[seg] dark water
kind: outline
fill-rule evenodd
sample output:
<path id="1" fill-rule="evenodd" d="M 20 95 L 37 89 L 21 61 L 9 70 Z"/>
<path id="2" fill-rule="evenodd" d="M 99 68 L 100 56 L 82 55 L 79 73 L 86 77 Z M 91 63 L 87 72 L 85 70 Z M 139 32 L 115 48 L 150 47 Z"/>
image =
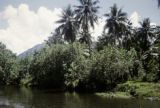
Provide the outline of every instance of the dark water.
<path id="1" fill-rule="evenodd" d="M 100 97 L 93 94 L 87 94 L 67 93 L 56 93 L 47 91 L 29 90 L 31 89 L 21 88 L 6 87 L 4 88 L 0 88 L 0 108 L 160 108 L 160 101 L 155 101 L 132 99 L 109 99 Z"/>

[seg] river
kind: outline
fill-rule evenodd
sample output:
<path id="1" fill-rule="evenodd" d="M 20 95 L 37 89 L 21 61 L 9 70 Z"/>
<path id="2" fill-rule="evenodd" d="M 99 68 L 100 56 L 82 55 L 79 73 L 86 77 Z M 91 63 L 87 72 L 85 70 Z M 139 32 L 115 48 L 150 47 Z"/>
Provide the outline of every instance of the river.
<path id="1" fill-rule="evenodd" d="M 65 92 L 67 93 L 59 93 L 46 90 L 33 90 L 25 88 L 7 87 L 0 87 L 0 108 L 160 108 L 160 101 L 154 101 L 139 99 L 121 99 L 105 98 L 91 94 L 85 94 L 71 93 Z"/>

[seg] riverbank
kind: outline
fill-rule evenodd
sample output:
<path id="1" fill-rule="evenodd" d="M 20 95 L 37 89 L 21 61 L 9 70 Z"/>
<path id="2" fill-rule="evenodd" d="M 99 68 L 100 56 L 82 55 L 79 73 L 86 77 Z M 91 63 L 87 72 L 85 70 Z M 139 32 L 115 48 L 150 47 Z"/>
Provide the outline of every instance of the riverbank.
<path id="1" fill-rule="evenodd" d="M 159 108 L 160 104 L 160 101 L 152 101 L 141 99 L 126 99 L 116 98 L 118 99 L 110 98 L 103 98 L 99 96 L 95 95 L 91 93 L 81 93 L 71 92 L 73 93 L 67 92 L 53 92 L 36 89 L 31 89 L 23 87 L 20 88 L 11 86 L 6 86 L 3 88 L 4 87 L 0 87 L 0 108 L 100 108 L 98 107 L 103 108 Z"/>
<path id="2" fill-rule="evenodd" d="M 152 100 L 160 100 L 160 84 L 158 83 L 141 82 L 134 81 L 128 81 L 128 82 L 121 84 L 118 85 L 114 90 L 114 92 L 100 93 L 96 93 L 94 94 L 102 97 L 117 98 L 142 98 Z"/>
<path id="3" fill-rule="evenodd" d="M 117 98 L 128 99 L 132 97 L 131 95 L 125 92 L 109 92 L 107 93 L 95 93 L 95 95 L 105 98 Z"/>
<path id="4" fill-rule="evenodd" d="M 152 100 L 160 100 L 160 83 L 155 83 L 135 81 L 127 81 L 126 83 L 118 84 L 116 88 L 115 87 L 112 91 L 102 92 L 95 92 L 94 94 L 97 96 L 105 98 L 119 98 L 123 99 L 138 98 Z M 64 92 L 68 91 L 64 89 L 63 90 L 61 89 L 45 89 L 35 88 L 31 88 L 31 90 L 40 90 L 46 93 Z M 94 92 L 90 93 L 88 91 L 87 93 L 91 94 Z M 81 92 L 82 94 L 84 93 L 82 92 Z M 26 87 L 29 88 L 31 87 Z M 17 88 L 16 86 L 15 88 Z M 74 92 L 73 90 L 72 92 Z"/>

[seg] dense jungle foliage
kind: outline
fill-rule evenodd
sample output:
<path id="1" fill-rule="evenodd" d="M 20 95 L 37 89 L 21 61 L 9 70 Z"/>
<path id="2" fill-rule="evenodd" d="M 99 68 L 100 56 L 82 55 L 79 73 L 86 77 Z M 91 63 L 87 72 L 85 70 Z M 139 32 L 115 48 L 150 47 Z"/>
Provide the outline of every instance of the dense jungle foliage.
<path id="1" fill-rule="evenodd" d="M 32 87 L 49 88 L 60 90 L 87 91 L 95 92 L 98 91 L 106 91 L 114 89 L 117 85 L 129 81 L 156 82 L 157 84 L 160 80 L 160 26 L 156 25 L 151 25 L 151 22 L 149 18 L 142 20 L 139 27 L 133 27 L 131 22 L 128 17 L 126 12 L 121 9 L 115 4 L 110 8 L 110 12 L 105 14 L 106 22 L 103 32 L 96 42 L 92 42 L 91 29 L 94 29 L 95 24 L 98 23 L 99 18 L 98 13 L 99 7 L 99 1 L 87 0 L 79 0 L 80 5 L 72 7 L 70 6 L 63 10 L 61 17 L 57 22 L 59 26 L 45 42 L 45 47 L 31 55 L 27 56 L 24 58 L 20 58 L 7 49 L 4 44 L 0 43 L 0 85 L 23 85 Z"/>

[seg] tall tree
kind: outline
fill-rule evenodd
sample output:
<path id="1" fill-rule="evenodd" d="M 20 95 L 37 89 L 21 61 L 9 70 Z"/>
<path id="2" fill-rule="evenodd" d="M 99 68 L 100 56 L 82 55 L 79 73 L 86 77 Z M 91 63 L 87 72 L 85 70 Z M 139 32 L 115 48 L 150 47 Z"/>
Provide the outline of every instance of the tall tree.
<path id="1" fill-rule="evenodd" d="M 160 0 L 158 0 L 158 7 L 160 7 Z"/>
<path id="2" fill-rule="evenodd" d="M 0 79 L 1 77 L 0 82 L 0 84 L 11 84 L 19 82 L 17 80 L 19 72 L 18 74 L 18 68 L 16 55 L 11 52 L 11 51 L 7 49 L 5 45 L 0 42 Z"/>
<path id="3" fill-rule="evenodd" d="M 131 22 L 129 20 L 126 25 L 126 27 L 123 33 L 122 44 L 123 48 L 126 48 L 124 49 L 129 50 L 133 47 L 134 47 L 134 43 L 135 39 L 134 41 L 134 35 L 135 31 L 134 27 L 133 27 Z"/>
<path id="4" fill-rule="evenodd" d="M 98 18 L 97 14 L 98 10 L 100 7 L 96 5 L 100 2 L 98 0 L 92 1 L 94 0 L 79 0 L 80 4 L 79 6 L 75 6 L 76 10 L 75 8 L 76 18 L 79 24 L 79 26 L 83 33 L 82 34 L 81 39 L 80 37 L 81 42 L 84 42 L 88 44 L 89 45 L 89 49 L 91 53 L 91 36 L 89 32 L 90 25 L 94 30 L 94 24 L 98 22 Z"/>
<path id="5" fill-rule="evenodd" d="M 151 68 L 150 67 L 149 61 L 150 62 L 152 58 L 152 57 L 150 53 L 150 49 L 154 42 L 155 37 L 154 39 L 155 35 L 156 37 L 154 30 L 155 32 L 154 28 L 155 29 L 152 25 L 151 27 L 150 20 L 151 19 L 147 18 L 145 19 L 141 22 L 140 23 L 140 27 L 136 30 L 135 39 L 136 41 L 135 48 L 137 51 L 137 53 L 139 57 L 140 59 L 141 57 L 143 68 L 145 71 L 144 81 L 145 80 L 147 80 L 147 76 L 149 73 Z"/>
<path id="6" fill-rule="evenodd" d="M 137 40 L 136 46 L 138 47 L 138 52 L 140 52 L 140 54 L 144 54 L 145 52 L 149 50 L 150 46 L 153 44 L 155 35 L 154 33 L 154 29 L 152 25 L 151 27 L 150 20 L 151 19 L 147 18 L 145 19 L 141 22 L 140 23 L 141 27 L 138 28 L 137 31 L 135 39 L 136 38 L 135 40 Z"/>
<path id="7" fill-rule="evenodd" d="M 55 33 L 50 33 L 53 35 L 49 37 L 47 41 L 46 40 L 47 45 L 51 46 L 53 44 L 61 43 L 62 45 L 63 41 L 61 33 L 61 30 L 58 28 L 56 28 L 54 32 Z"/>
<path id="8" fill-rule="evenodd" d="M 157 26 L 156 29 L 156 36 L 157 34 L 156 39 L 154 44 L 156 44 L 154 46 L 155 50 L 154 55 L 156 55 L 157 60 L 158 64 L 158 68 L 157 72 L 158 70 L 157 75 L 157 80 L 160 80 L 160 26 Z M 159 1 L 160 1 L 160 0 L 159 0 Z"/>
<path id="9" fill-rule="evenodd" d="M 149 53 L 150 53 L 151 56 L 152 54 L 153 59 L 156 59 L 157 65 L 156 72 L 157 70 L 156 81 L 160 80 L 160 39 L 157 39 L 157 40 L 154 45 L 151 49 Z"/>
<path id="10" fill-rule="evenodd" d="M 112 39 L 113 40 L 114 40 L 113 44 L 117 44 L 117 42 L 120 46 L 121 42 L 122 36 L 123 35 L 125 30 L 126 30 L 126 25 L 128 21 L 127 18 L 127 13 L 123 12 L 122 9 L 118 9 L 117 5 L 115 3 L 111 8 L 110 13 L 105 14 L 105 16 L 107 19 L 106 18 L 106 23 L 104 27 L 104 32 L 107 28 L 108 30 L 108 35 L 109 33 Z"/>
<path id="11" fill-rule="evenodd" d="M 61 29 L 62 31 L 62 35 L 64 36 L 64 40 L 68 41 L 69 43 L 73 43 L 76 39 L 76 35 L 77 31 L 76 33 L 77 29 L 76 26 L 76 22 L 74 18 L 74 14 L 75 15 L 71 8 L 70 4 L 66 9 L 63 10 L 61 17 L 61 19 L 56 22 L 62 25 L 59 26 L 60 31 Z"/>

